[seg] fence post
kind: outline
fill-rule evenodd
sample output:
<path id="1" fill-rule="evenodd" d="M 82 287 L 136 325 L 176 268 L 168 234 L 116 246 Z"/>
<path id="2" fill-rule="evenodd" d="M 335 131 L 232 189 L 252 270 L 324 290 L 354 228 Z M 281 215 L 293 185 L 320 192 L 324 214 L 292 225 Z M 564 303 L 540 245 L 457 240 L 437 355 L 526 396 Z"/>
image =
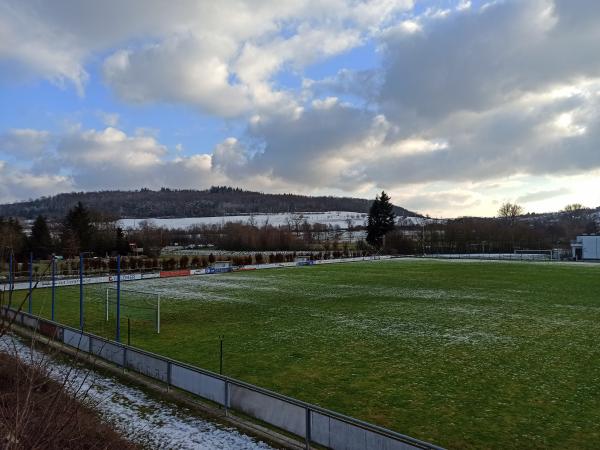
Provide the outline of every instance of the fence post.
<path id="1" fill-rule="evenodd" d="M 80 303 L 80 329 L 83 330 L 84 328 L 84 303 L 83 294 L 83 269 L 84 271 L 83 262 L 83 254 L 80 254 L 79 276 L 80 280 Z"/>
<path id="2" fill-rule="evenodd" d="M 120 343 L 120 292 L 121 276 L 120 272 L 121 264 L 120 254 L 117 257 L 117 291 L 116 326 L 116 341 Z"/>
<path id="3" fill-rule="evenodd" d="M 28 313 L 32 315 L 32 305 L 33 283 L 33 254 L 34 253 L 30 252 L 29 259 L 29 288 L 28 309 Z"/>
<path id="4" fill-rule="evenodd" d="M 51 289 L 51 320 L 55 322 L 55 292 L 56 284 L 55 286 L 56 264 L 56 260 L 54 254 L 52 257 L 52 265 L 51 278 L 52 276 L 51 284 L 52 282 Z"/>
<path id="5" fill-rule="evenodd" d="M 9 291 L 12 295 L 12 293 L 14 286 L 13 262 L 13 257 L 12 248 L 9 254 Z"/>
<path id="6" fill-rule="evenodd" d="M 228 416 L 229 400 L 229 383 L 227 379 L 225 379 L 224 390 L 225 397 L 224 400 L 225 415 L 226 417 Z"/>
<path id="7" fill-rule="evenodd" d="M 220 364 L 219 368 L 220 368 L 219 372 L 222 376 L 223 372 L 223 336 L 220 336 Z"/>
<path id="8" fill-rule="evenodd" d="M 310 450 L 311 434 L 311 410 L 307 406 L 306 410 L 306 414 L 305 418 L 306 424 L 305 436 L 306 440 L 306 450 Z"/>
<path id="9" fill-rule="evenodd" d="M 171 380 L 172 365 L 170 361 L 167 361 L 167 392 L 170 390 Z"/>

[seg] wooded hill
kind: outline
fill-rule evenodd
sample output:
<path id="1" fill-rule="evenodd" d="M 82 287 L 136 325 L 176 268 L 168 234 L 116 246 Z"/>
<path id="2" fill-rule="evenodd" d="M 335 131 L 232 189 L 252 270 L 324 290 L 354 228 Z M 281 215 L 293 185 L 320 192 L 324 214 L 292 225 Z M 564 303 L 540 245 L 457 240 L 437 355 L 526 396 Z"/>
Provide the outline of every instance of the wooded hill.
<path id="1" fill-rule="evenodd" d="M 81 201 L 88 209 L 112 215 L 118 218 L 202 217 L 257 213 L 312 212 L 343 211 L 367 213 L 373 200 L 345 197 L 321 196 L 315 197 L 290 194 L 267 194 L 228 187 L 212 187 L 206 190 L 179 190 L 164 188 L 158 191 L 143 189 L 136 191 L 111 191 L 67 193 L 11 204 L 0 205 L 0 216 L 33 219 L 41 214 L 51 219 L 59 219 L 64 217 L 68 210 Z M 394 207 L 395 214 L 403 216 L 419 216 L 401 207 Z"/>

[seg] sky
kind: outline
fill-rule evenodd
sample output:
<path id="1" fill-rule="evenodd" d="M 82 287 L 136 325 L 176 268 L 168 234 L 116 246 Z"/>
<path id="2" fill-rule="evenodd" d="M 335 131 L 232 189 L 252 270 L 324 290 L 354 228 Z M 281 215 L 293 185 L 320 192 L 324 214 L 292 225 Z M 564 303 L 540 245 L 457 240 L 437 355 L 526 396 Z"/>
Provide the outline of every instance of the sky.
<path id="1" fill-rule="evenodd" d="M 396 204 L 434 217 L 493 216 L 504 201 L 520 203 L 528 213 L 558 210 L 571 203 L 600 207 L 600 3 L 596 0 L 253 0 L 249 1 L 79 0 L 0 0 L 0 203 L 75 191 L 169 187 L 202 189 L 223 184 L 265 192 L 290 192 L 314 195 L 345 195 L 371 198 L 384 189 Z"/>

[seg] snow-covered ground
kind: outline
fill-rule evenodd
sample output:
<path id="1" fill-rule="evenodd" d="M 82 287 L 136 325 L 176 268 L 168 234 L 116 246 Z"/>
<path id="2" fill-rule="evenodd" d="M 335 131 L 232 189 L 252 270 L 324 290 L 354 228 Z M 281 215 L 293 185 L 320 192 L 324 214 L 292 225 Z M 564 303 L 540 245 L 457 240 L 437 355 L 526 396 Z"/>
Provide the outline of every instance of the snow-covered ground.
<path id="1" fill-rule="evenodd" d="M 124 228 L 139 228 L 143 222 L 148 222 L 156 226 L 172 229 L 177 228 L 184 229 L 194 225 L 206 225 L 223 224 L 228 222 L 241 223 L 247 223 L 252 222 L 259 227 L 267 223 L 276 226 L 284 226 L 290 224 L 301 223 L 305 221 L 311 224 L 317 223 L 334 226 L 338 226 L 344 230 L 350 226 L 362 226 L 366 224 L 368 214 L 345 211 L 329 211 L 327 212 L 308 212 L 265 214 L 221 216 L 209 217 L 165 218 L 144 218 L 140 219 L 128 218 L 120 219 L 119 225 Z M 397 221 L 398 225 L 410 226 L 434 223 L 436 219 L 409 216 L 398 216 Z"/>
<path id="2" fill-rule="evenodd" d="M 124 228 L 138 228 L 143 221 L 148 221 L 157 226 L 168 228 L 187 228 L 194 225 L 203 225 L 222 224 L 228 222 L 232 222 L 247 223 L 253 221 L 258 227 L 268 223 L 275 226 L 287 225 L 296 221 L 304 222 L 306 220 L 309 224 L 320 223 L 334 226 L 338 225 L 342 228 L 347 228 L 350 219 L 353 226 L 363 225 L 368 215 L 363 213 L 339 211 L 324 212 L 284 213 L 272 214 L 238 215 L 211 217 L 169 218 L 162 219 L 158 218 L 137 219 L 125 218 L 120 220 L 120 225 Z"/>
<path id="3" fill-rule="evenodd" d="M 188 409 L 155 399 L 139 389 L 120 384 L 117 380 L 94 372 L 83 366 L 71 366 L 53 359 L 44 353 L 31 349 L 15 337 L 5 336 L 0 339 L 0 351 L 11 354 L 17 353 L 24 361 L 41 361 L 49 370 L 50 376 L 62 381 L 66 375 L 69 379 L 68 388 L 72 393 L 86 393 L 85 401 L 90 403 L 100 414 L 126 437 L 149 448 L 190 449 L 202 450 L 217 449 L 225 450 L 234 449 L 263 450 L 272 448 L 264 443 L 242 434 L 235 429 L 214 423 L 197 417 Z"/>

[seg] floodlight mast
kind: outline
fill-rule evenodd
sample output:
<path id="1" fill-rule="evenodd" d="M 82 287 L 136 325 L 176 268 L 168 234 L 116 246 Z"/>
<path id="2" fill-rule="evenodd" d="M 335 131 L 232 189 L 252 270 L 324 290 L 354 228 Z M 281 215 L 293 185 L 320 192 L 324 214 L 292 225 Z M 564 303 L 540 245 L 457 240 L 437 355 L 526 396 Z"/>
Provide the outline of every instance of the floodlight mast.
<path id="1" fill-rule="evenodd" d="M 116 341 L 120 343 L 120 299 L 121 277 L 121 259 L 120 255 L 117 255 L 117 301 L 116 322 L 117 320 L 116 327 Z"/>

